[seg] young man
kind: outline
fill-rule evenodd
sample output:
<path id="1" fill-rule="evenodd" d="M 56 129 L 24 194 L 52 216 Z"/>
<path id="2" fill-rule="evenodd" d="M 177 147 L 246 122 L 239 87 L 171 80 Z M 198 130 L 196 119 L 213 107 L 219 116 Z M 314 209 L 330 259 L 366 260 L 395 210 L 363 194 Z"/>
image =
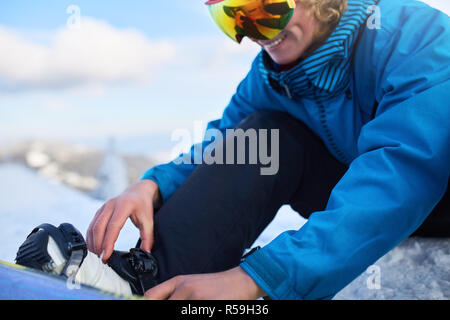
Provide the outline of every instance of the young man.
<path id="1" fill-rule="evenodd" d="M 105 261 L 117 260 L 114 244 L 124 223 L 129 217 L 140 230 L 141 248 L 151 254 L 158 266 L 158 275 L 152 279 L 158 284 L 146 292 L 147 297 L 159 299 L 253 299 L 266 295 L 274 299 L 330 299 L 378 259 L 408 236 L 450 236 L 450 212 L 447 187 L 450 173 L 450 107 L 450 18 L 420 2 L 399 0 L 241 0 L 208 1 L 213 18 L 227 35 L 239 42 L 243 36 L 248 36 L 262 47 L 247 77 L 242 81 L 220 119 L 209 123 L 208 128 L 224 133 L 224 140 L 216 142 L 216 148 L 235 160 L 239 155 L 235 147 L 236 136 L 226 134 L 227 129 L 262 130 L 279 133 L 274 143 L 268 143 L 269 152 L 280 154 L 275 174 L 261 175 L 264 164 L 228 164 L 185 161 L 196 157 L 196 151 L 211 144 L 210 138 L 173 162 L 155 167 L 144 174 L 142 180 L 107 202 L 95 215 L 87 234 L 87 247 Z M 284 232 L 268 245 L 241 260 L 242 252 L 250 246 L 283 204 L 288 204 L 309 220 L 300 230 Z M 246 145 L 246 161 L 251 150 Z"/>

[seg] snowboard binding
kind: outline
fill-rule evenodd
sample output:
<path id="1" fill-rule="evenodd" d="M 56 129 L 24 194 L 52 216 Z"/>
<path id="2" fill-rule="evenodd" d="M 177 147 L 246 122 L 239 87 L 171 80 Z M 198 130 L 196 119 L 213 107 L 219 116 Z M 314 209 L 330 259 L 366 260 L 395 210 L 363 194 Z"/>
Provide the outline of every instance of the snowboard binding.
<path id="1" fill-rule="evenodd" d="M 67 223 L 63 223 L 58 227 L 48 224 L 42 224 L 35 228 L 28 236 L 24 243 L 20 246 L 15 260 L 17 264 L 50 273 L 64 276 L 68 278 L 74 278 L 81 267 L 88 253 L 86 243 L 80 232 L 72 225 Z M 137 248 L 133 248 L 128 252 L 118 251 L 114 251 L 107 263 L 110 268 L 121 278 L 129 283 L 130 288 L 133 294 L 142 295 L 149 289 L 157 284 L 158 268 L 156 259 L 149 253 Z M 89 265 L 83 265 L 83 272 L 89 272 Z M 100 259 L 94 258 L 100 261 L 95 263 L 101 264 Z M 94 278 L 103 277 L 101 274 Z M 98 272 L 99 268 L 94 268 Z M 92 262 L 92 256 L 89 260 Z M 91 252 L 90 255 L 94 256 Z"/>
<path id="2" fill-rule="evenodd" d="M 58 228 L 49 224 L 42 224 L 35 228 L 28 236 L 24 243 L 20 246 L 15 259 L 17 264 L 36 269 L 49 273 L 70 277 L 74 277 L 87 254 L 86 242 L 80 232 L 72 225 L 66 223 L 62 223 Z"/>
<path id="3" fill-rule="evenodd" d="M 113 251 L 113 252 L 107 263 L 121 277 L 129 282 L 133 294 L 142 295 L 149 289 L 157 285 L 158 268 L 156 260 L 150 253 L 138 248 L 132 248 L 129 252 L 117 251 Z"/>

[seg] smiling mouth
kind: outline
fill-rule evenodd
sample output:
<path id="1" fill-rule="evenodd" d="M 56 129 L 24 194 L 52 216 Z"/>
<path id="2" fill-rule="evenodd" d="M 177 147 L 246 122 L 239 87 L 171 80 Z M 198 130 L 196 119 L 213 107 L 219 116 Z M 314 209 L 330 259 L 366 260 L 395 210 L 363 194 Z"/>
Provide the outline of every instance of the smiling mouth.
<path id="1" fill-rule="evenodd" d="M 270 49 L 275 47 L 277 46 L 287 38 L 287 34 L 283 33 L 281 35 L 270 41 L 263 41 L 265 42 L 260 41 L 260 45 L 264 46 L 266 49 Z"/>

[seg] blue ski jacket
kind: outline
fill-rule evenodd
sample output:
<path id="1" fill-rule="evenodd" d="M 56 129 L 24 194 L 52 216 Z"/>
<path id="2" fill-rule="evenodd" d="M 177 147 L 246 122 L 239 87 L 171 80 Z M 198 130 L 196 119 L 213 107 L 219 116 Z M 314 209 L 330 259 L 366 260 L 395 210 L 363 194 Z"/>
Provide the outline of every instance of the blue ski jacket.
<path id="1" fill-rule="evenodd" d="M 264 52 L 260 53 L 253 62 L 251 69 L 234 94 L 221 119 L 209 122 L 208 127 L 223 130 L 233 127 L 249 114 L 259 110 L 276 110 L 286 112 L 306 123 L 322 140 L 335 157 L 350 167 L 333 190 L 325 211 L 313 213 L 301 229 L 284 232 L 270 243 L 247 258 L 241 266 L 272 299 L 330 299 L 366 269 L 417 229 L 444 195 L 448 184 L 450 173 L 450 17 L 421 2 L 409 0 L 349 0 L 349 10 L 323 47 L 317 50 L 315 60 L 325 60 L 319 71 L 306 68 L 278 73 L 264 67 Z M 158 184 L 164 202 L 170 197 L 195 168 L 195 164 L 176 164 L 172 162 L 151 168 L 141 179 L 152 179 Z M 369 26 L 371 16 L 361 14 L 373 3 L 381 16 L 380 26 L 374 28 Z M 307 79 L 310 84 L 307 91 L 302 91 L 293 75 Z M 359 18 L 363 19 L 352 32 L 347 26 Z M 281 90 L 275 90 L 268 80 L 272 75 Z M 190 152 L 211 142 L 205 140 L 199 145 L 194 145 Z M 330 53 L 327 57 L 317 56 L 320 51 Z"/>

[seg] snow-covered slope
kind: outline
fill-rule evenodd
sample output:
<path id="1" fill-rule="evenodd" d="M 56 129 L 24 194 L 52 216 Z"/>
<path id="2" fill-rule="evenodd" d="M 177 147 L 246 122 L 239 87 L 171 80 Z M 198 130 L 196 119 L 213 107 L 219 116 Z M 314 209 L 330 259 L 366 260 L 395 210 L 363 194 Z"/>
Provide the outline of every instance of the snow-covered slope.
<path id="1" fill-rule="evenodd" d="M 102 203 L 66 186 L 54 183 L 40 176 L 30 169 L 14 164 L 2 164 L 0 168 L 0 259 L 6 261 L 13 262 L 18 246 L 22 243 L 33 228 L 42 223 L 50 223 L 56 225 L 65 222 L 70 222 L 75 226 L 85 235 L 90 222 L 97 210 L 101 207 Z M 127 222 L 116 244 L 116 248 L 126 250 L 134 246 L 139 235 L 131 222 Z"/>
<path id="2" fill-rule="evenodd" d="M 11 262 L 14 260 L 16 251 L 27 235 L 35 226 L 45 222 L 56 224 L 67 222 L 73 223 L 84 235 L 94 214 L 102 203 L 64 186 L 50 182 L 22 166 L 11 164 L 2 164 L 0 168 L 0 259 Z M 337 295 L 335 299 L 450 299 L 450 239 L 408 239 L 378 261 L 368 272 L 363 274 Z M 265 245 L 282 232 L 289 229 L 299 229 L 306 221 L 288 207 L 284 206 L 280 210 L 276 218 L 256 241 L 255 245 Z M 138 232 L 131 223 L 127 222 L 116 245 L 116 249 L 127 250 L 134 245 L 138 236 Z"/>
<path id="3" fill-rule="evenodd" d="M 362 299 L 368 300 L 377 299 L 400 299 L 404 300 L 417 299 L 450 299 L 450 239 L 410 238 L 404 241 L 371 266 L 355 280 L 335 296 L 335 300 Z M 286 206 L 281 208 L 276 218 L 261 235 L 255 244 L 263 246 L 272 240 L 280 233 L 286 230 L 299 229 L 306 221 L 298 216 L 291 208 Z"/>
<path id="4" fill-rule="evenodd" d="M 338 294 L 334 299 L 401 299 L 405 300 L 416 299 L 450 299 L 450 239 L 409 238 L 396 247 L 383 257 L 377 261 L 374 268 L 370 268 Z M 379 286 L 377 289 L 375 276 L 379 276 Z M 378 275 L 374 274 L 378 271 Z"/>

